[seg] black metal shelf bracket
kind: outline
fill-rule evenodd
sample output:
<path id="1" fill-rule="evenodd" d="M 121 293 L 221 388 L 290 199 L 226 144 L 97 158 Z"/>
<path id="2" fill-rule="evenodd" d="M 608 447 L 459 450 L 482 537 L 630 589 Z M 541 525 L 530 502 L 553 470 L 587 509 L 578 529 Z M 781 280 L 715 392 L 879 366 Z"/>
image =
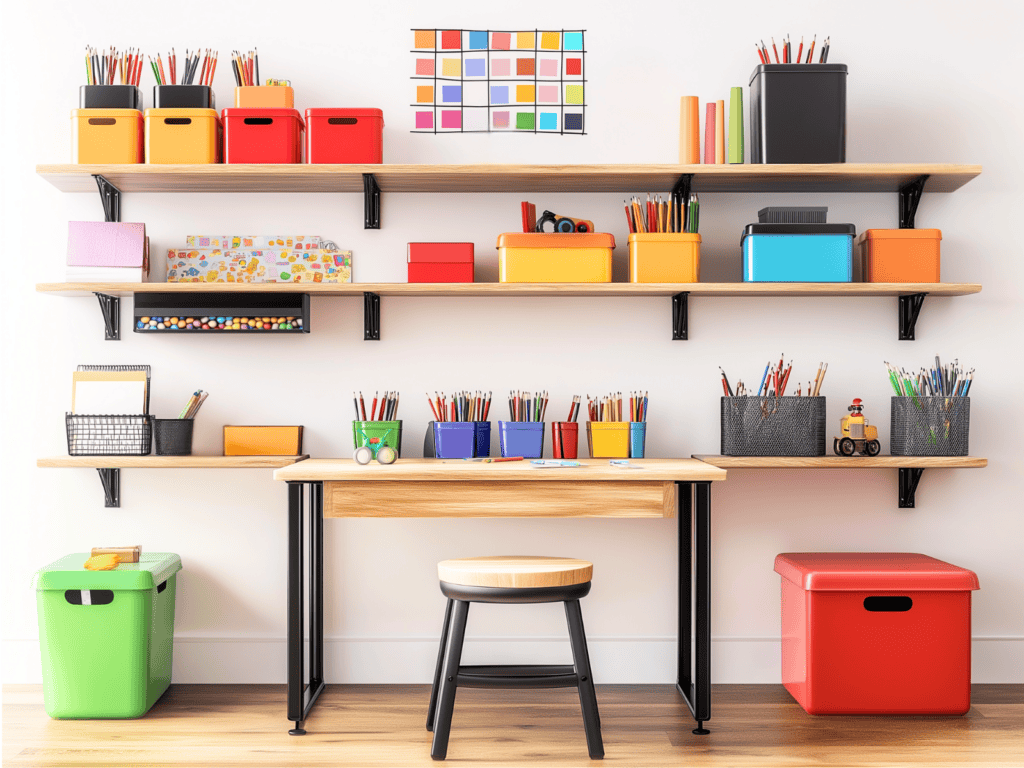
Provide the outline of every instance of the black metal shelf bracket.
<path id="1" fill-rule="evenodd" d="M 923 175 L 900 187 L 899 192 L 899 229 L 915 229 L 915 218 L 917 210 L 928 175 Z"/>
<path id="2" fill-rule="evenodd" d="M 916 323 L 920 313 L 926 293 L 914 293 L 916 294 L 899 295 L 898 301 L 899 340 L 915 340 Z"/>
<path id="3" fill-rule="evenodd" d="M 106 222 L 121 222 L 120 205 L 120 190 L 101 175 L 93 175 L 98 187 L 104 212 Z"/>
<path id="4" fill-rule="evenodd" d="M 672 191 L 673 208 L 672 219 L 673 217 L 672 228 L 674 232 L 684 232 L 686 223 L 686 215 L 688 208 L 683 201 L 688 201 L 691 191 L 694 174 L 683 174 L 674 185 Z"/>
<path id="5" fill-rule="evenodd" d="M 380 188 L 373 174 L 363 174 L 364 190 L 364 229 L 380 229 L 381 225 L 380 221 L 381 207 Z"/>
<path id="6" fill-rule="evenodd" d="M 98 299 L 105 327 L 105 340 L 120 340 L 120 302 L 119 297 L 96 292 L 93 293 Z"/>
<path id="7" fill-rule="evenodd" d="M 898 469 L 899 475 L 898 479 L 899 493 L 899 508 L 914 508 L 916 490 L 923 472 L 923 468 L 901 467 Z"/>
<path id="8" fill-rule="evenodd" d="M 101 483 L 103 487 L 106 508 L 120 508 L 120 468 L 97 468 Z"/>
<path id="9" fill-rule="evenodd" d="M 364 340 L 380 340 L 380 298 L 379 294 L 371 292 L 364 292 Z"/>
<path id="10" fill-rule="evenodd" d="M 673 340 L 688 340 L 688 292 L 681 292 L 674 295 L 672 299 Z"/>

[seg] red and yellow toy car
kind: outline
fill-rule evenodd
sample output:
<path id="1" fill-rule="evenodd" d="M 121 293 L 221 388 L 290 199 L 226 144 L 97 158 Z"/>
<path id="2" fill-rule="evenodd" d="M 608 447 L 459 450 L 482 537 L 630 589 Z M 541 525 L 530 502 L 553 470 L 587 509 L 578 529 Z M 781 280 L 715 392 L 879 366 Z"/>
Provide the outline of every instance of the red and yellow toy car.
<path id="1" fill-rule="evenodd" d="M 834 438 L 833 450 L 837 455 L 852 456 L 856 453 L 869 456 L 877 456 L 880 452 L 880 444 L 877 438 L 877 428 L 869 425 L 863 413 L 862 399 L 856 398 L 848 408 L 849 414 L 841 419 L 841 430 L 842 436 Z"/>

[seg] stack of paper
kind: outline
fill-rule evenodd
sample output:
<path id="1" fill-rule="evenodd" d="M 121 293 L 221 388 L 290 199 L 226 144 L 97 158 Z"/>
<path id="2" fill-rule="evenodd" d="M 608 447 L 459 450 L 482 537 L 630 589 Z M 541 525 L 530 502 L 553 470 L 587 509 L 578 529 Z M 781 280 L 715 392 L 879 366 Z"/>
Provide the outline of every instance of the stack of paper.
<path id="1" fill-rule="evenodd" d="M 72 412 L 76 414 L 101 415 L 129 415 L 146 413 L 147 372 L 143 370 L 131 371 L 94 371 L 76 371 L 73 375 Z"/>
<path id="2" fill-rule="evenodd" d="M 138 283 L 147 281 L 149 268 L 148 251 L 148 242 L 144 223 L 99 222 L 69 222 L 69 232 L 65 279 L 69 282 L 119 282 Z"/>

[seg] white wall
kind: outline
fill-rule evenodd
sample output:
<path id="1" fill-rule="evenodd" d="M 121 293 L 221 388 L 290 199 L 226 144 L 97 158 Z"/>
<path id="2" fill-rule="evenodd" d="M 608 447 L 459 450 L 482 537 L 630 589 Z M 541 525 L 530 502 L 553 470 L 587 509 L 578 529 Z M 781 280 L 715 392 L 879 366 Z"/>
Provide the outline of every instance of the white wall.
<path id="1" fill-rule="evenodd" d="M 808 2 L 657 3 L 654 13 L 627 14 L 621 4 L 520 2 L 515 13 L 461 0 L 435 12 L 422 3 L 338 4 L 312 0 L 245 6 L 184 0 L 157 15 L 148 5 L 112 0 L 102 10 L 78 2 L 4 7 L 5 73 L 43 44 L 47 55 L 32 60 L 32 77 L 3 77 L 5 274 L 2 301 L 3 642 L 5 682 L 40 679 L 32 572 L 64 554 L 114 542 L 181 554 L 175 681 L 281 682 L 285 673 L 285 488 L 266 471 L 123 471 L 121 509 L 105 509 L 95 471 L 36 469 L 35 458 L 65 453 L 62 413 L 68 408 L 70 373 L 78 363 L 151 363 L 154 413 L 166 417 L 198 386 L 212 393 L 197 424 L 196 452 L 218 453 L 224 423 L 300 423 L 306 426 L 306 451 L 317 457 L 348 456 L 351 390 L 400 389 L 412 456 L 430 412 L 419 396 L 424 390 L 550 388 L 556 415 L 571 394 L 644 387 L 651 395 L 650 456 L 666 457 L 718 451 L 718 365 L 750 382 L 768 357 L 784 351 L 802 380 L 827 359 L 830 431 L 852 397 L 862 397 L 887 442 L 889 390 L 882 360 L 918 367 L 937 354 L 977 367 L 971 453 L 990 458 L 988 469 L 926 471 L 913 510 L 897 510 L 895 471 L 736 471 L 714 489 L 714 680 L 724 682 L 777 682 L 779 615 L 775 553 L 811 550 L 920 551 L 976 570 L 983 586 L 974 601 L 975 681 L 1024 682 L 1022 462 L 1014 399 L 1024 370 L 1019 350 L 1022 266 L 1015 229 L 1022 204 L 1017 19 L 1000 3 L 896 3 L 871 0 L 851 6 Z M 917 226 L 943 229 L 943 279 L 984 284 L 980 296 L 926 300 L 914 343 L 898 342 L 895 299 L 693 299 L 689 342 L 671 342 L 669 299 L 383 299 L 383 342 L 363 343 L 359 299 L 313 300 L 313 333 L 299 337 L 141 336 L 126 331 L 120 343 L 105 342 L 95 300 L 36 295 L 34 282 L 60 280 L 67 221 L 102 217 L 97 194 L 63 195 L 34 174 L 34 165 L 68 160 L 68 113 L 76 104 L 84 45 L 140 45 L 147 51 L 260 46 L 262 74 L 293 79 L 298 106 L 375 106 L 386 113 L 385 159 L 390 162 L 676 163 L 679 95 L 723 98 L 755 68 L 754 39 L 788 32 L 833 36 L 832 60 L 849 64 L 849 161 L 981 163 L 985 173 L 956 194 L 924 196 Z M 667 682 L 674 678 L 675 521 L 335 520 L 326 523 L 329 678 L 339 681 L 427 681 L 444 606 L 433 570 L 438 559 L 510 552 L 570 555 L 594 560 L 597 575 L 584 609 L 596 668 L 602 682 Z M 193 233 L 315 233 L 353 249 L 358 281 L 404 281 L 407 240 L 474 240 L 481 279 L 496 280 L 496 234 L 519 228 L 519 200 L 591 218 L 618 237 L 617 279 L 624 279 L 625 237 L 621 208 L 622 194 L 384 195 L 382 230 L 363 230 L 361 195 L 125 195 L 124 220 L 146 222 L 156 254 Z M 411 135 L 411 26 L 587 28 L 588 136 L 502 135 Z M 896 226 L 896 195 L 708 195 L 703 196 L 704 272 L 713 280 L 737 280 L 739 232 L 765 204 L 828 204 L 831 220 L 863 228 Z M 474 658 L 504 651 L 529 660 L 568 656 L 560 607 L 474 607 L 470 630 Z M 231 102 L 231 68 L 220 65 L 216 82 L 219 105 Z"/>

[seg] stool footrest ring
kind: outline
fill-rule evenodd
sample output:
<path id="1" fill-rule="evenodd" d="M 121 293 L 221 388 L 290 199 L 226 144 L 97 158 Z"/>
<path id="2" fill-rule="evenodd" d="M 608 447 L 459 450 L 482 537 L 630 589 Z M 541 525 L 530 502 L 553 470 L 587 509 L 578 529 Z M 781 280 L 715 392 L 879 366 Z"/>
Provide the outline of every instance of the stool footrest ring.
<path id="1" fill-rule="evenodd" d="M 459 667 L 456 686 L 479 688 L 547 688 L 578 687 L 579 678 L 572 665 L 472 665 Z"/>

